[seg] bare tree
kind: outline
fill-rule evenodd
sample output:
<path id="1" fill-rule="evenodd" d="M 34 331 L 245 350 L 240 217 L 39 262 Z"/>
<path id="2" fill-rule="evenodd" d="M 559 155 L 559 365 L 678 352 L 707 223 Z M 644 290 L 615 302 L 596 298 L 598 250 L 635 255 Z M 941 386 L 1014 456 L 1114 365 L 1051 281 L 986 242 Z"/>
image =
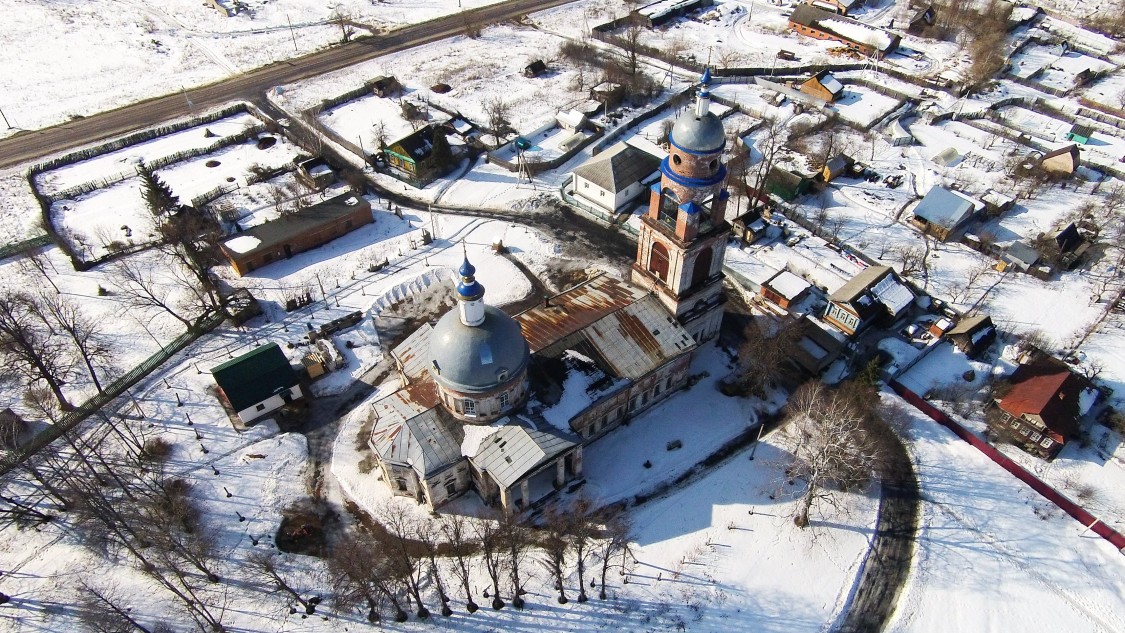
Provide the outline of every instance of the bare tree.
<path id="1" fill-rule="evenodd" d="M 518 609 L 523 609 L 525 602 L 522 596 L 526 593 L 523 586 L 523 578 L 521 574 L 521 569 L 528 553 L 534 544 L 528 526 L 514 513 L 507 513 L 501 518 L 502 536 L 502 545 L 507 557 L 507 566 L 512 588 L 512 605 Z"/>
<path id="2" fill-rule="evenodd" d="M 786 431 L 794 442 L 792 453 L 793 458 L 786 469 L 787 479 L 802 479 L 806 486 L 794 514 L 794 523 L 801 528 L 809 526 L 811 510 L 819 503 L 840 507 L 836 492 L 850 490 L 866 485 L 873 476 L 877 455 L 865 427 L 865 417 L 870 413 L 862 407 L 860 400 L 847 393 L 847 386 L 830 391 L 821 382 L 809 382 L 797 389 L 787 406 Z"/>
<path id="3" fill-rule="evenodd" d="M 84 365 L 91 380 L 99 392 L 103 390 L 98 374 L 98 370 L 108 365 L 111 359 L 111 350 L 95 327 L 95 322 L 83 312 L 79 305 L 59 294 L 53 296 L 40 292 L 35 303 L 37 313 L 48 328 L 56 327 L 69 338 L 73 348 Z"/>
<path id="4" fill-rule="evenodd" d="M 431 521 L 418 521 L 416 525 L 416 534 L 418 542 L 424 553 L 425 558 L 428 563 L 427 573 L 437 591 L 441 605 L 441 614 L 445 617 L 451 616 L 453 612 L 449 604 L 450 600 L 437 563 L 441 531 L 437 524 Z"/>
<path id="5" fill-rule="evenodd" d="M 333 544 L 328 563 L 333 580 L 334 594 L 338 602 L 346 605 L 361 599 L 368 607 L 367 621 L 374 623 L 380 621 L 379 608 L 384 602 L 389 603 L 393 610 L 393 617 L 396 622 L 406 622 L 408 616 L 399 599 L 397 580 L 392 572 L 390 562 L 381 552 L 381 547 L 373 537 L 364 532 L 343 536 Z"/>
<path id="6" fill-rule="evenodd" d="M 32 386 L 40 382 L 46 384 L 64 410 L 72 407 L 63 392 L 62 387 L 73 368 L 73 362 L 66 343 L 46 326 L 40 316 L 40 308 L 34 295 L 21 291 L 6 291 L 0 298 L 0 358 L 4 359 L 9 369 L 22 378 L 25 385 Z"/>
<path id="7" fill-rule="evenodd" d="M 791 370 L 789 364 L 801 336 L 795 321 L 778 319 L 766 315 L 752 318 L 743 331 L 743 341 L 738 350 L 740 369 L 734 380 L 726 386 L 733 392 L 766 398 L 771 390 L 778 387 Z"/>
<path id="8" fill-rule="evenodd" d="M 341 5 L 337 5 L 331 17 L 332 21 L 341 29 L 341 42 L 346 43 L 350 41 L 354 32 L 351 22 L 351 16 Z"/>
<path id="9" fill-rule="evenodd" d="M 495 137 L 498 145 L 507 136 L 513 132 L 510 121 L 511 109 L 510 104 L 501 97 L 497 96 L 485 101 L 482 107 L 490 129 Z"/>
<path id="10" fill-rule="evenodd" d="M 33 273 L 39 278 L 47 282 L 57 294 L 60 290 L 53 280 L 53 275 L 48 273 L 48 267 L 50 267 L 52 273 L 57 274 L 57 272 L 47 256 L 42 251 L 36 250 L 24 252 L 24 256 L 20 260 L 20 266 L 23 271 Z"/>
<path id="11" fill-rule="evenodd" d="M 158 633 L 161 629 L 145 627 L 134 615 L 131 608 L 123 605 L 124 601 L 116 587 L 100 587 L 85 579 L 80 579 L 76 589 L 81 597 L 79 607 L 79 619 L 85 629 L 94 633 L 122 633 L 126 631 L 137 631 L 141 633 Z"/>
<path id="12" fill-rule="evenodd" d="M 284 577 L 278 564 L 278 555 L 273 552 L 260 550 L 251 553 L 246 559 L 247 568 L 252 572 L 262 577 L 269 585 L 286 594 L 300 605 L 306 614 L 311 615 L 315 613 L 316 605 L 320 602 L 318 597 L 306 598 Z"/>
<path id="13" fill-rule="evenodd" d="M 188 331 L 197 331 L 200 325 L 202 318 L 195 318 L 173 298 L 169 286 L 157 280 L 152 269 L 131 258 L 126 258 L 114 262 L 111 266 L 112 281 L 121 294 L 123 305 L 128 309 L 143 313 L 164 312 L 183 324 Z"/>
<path id="14" fill-rule="evenodd" d="M 401 580 L 417 604 L 416 615 L 420 620 L 429 617 L 430 613 L 424 604 L 421 594 L 421 587 L 425 570 L 425 559 L 417 554 L 412 544 L 412 540 L 418 533 L 418 521 L 413 517 L 414 508 L 399 499 L 394 499 L 382 507 L 377 518 L 385 529 L 380 539 L 386 555 L 396 576 Z"/>
<path id="15" fill-rule="evenodd" d="M 630 519 L 621 506 L 610 506 L 601 512 L 600 517 L 604 525 L 596 550 L 597 555 L 601 560 L 599 599 L 607 600 L 606 581 L 609 568 L 615 555 L 620 554 L 622 559 L 622 571 L 624 573 L 625 559 L 629 554 L 629 545 L 632 539 L 632 527 Z"/>
<path id="16" fill-rule="evenodd" d="M 620 37 L 625 56 L 625 70 L 629 76 L 634 76 L 638 74 L 640 63 L 640 55 L 643 48 L 641 41 L 643 35 L 647 30 L 641 21 L 634 17 L 630 17 L 625 28 Z"/>
<path id="17" fill-rule="evenodd" d="M 506 605 L 500 597 L 500 582 L 505 570 L 505 565 L 503 533 L 497 522 L 486 518 L 478 520 L 474 524 L 475 534 L 481 548 L 481 557 L 492 585 L 491 604 L 492 608 L 496 610 L 502 609 Z M 487 590 L 484 597 L 489 597 Z"/>
<path id="18" fill-rule="evenodd" d="M 453 564 L 455 574 L 460 582 L 466 598 L 466 610 L 471 614 L 478 610 L 478 606 L 473 599 L 471 584 L 472 566 L 472 556 L 479 547 L 477 543 L 471 536 L 469 522 L 465 516 L 455 515 L 444 515 L 441 521 L 441 531 L 448 544 L 449 554 Z"/>
<path id="19" fill-rule="evenodd" d="M 543 520 L 545 534 L 541 540 L 541 547 L 546 557 L 546 564 L 554 580 L 555 588 L 558 592 L 558 604 L 566 604 L 570 601 L 566 595 L 564 581 L 567 556 L 570 548 L 569 536 L 571 528 L 569 514 L 555 505 L 550 505 L 544 513 Z"/>

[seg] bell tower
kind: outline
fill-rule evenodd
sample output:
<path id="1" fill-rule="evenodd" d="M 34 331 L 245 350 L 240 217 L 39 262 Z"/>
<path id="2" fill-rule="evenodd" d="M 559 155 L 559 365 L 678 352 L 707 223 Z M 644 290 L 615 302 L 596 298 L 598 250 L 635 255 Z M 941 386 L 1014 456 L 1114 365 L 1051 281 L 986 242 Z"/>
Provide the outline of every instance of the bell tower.
<path id="1" fill-rule="evenodd" d="M 632 282 L 655 292 L 662 302 L 697 342 L 707 341 L 718 333 L 725 297 L 722 292 L 723 273 L 722 268 L 729 225 L 725 222 L 725 210 L 729 194 L 724 186 L 727 172 L 721 159 L 726 140 L 722 122 L 709 108 L 711 75 L 708 68 L 702 76 L 695 106 L 679 118 L 671 131 L 668 157 L 660 164 L 661 180 L 652 186 L 649 208 L 642 220 L 638 241 L 638 251 L 631 275 Z"/>

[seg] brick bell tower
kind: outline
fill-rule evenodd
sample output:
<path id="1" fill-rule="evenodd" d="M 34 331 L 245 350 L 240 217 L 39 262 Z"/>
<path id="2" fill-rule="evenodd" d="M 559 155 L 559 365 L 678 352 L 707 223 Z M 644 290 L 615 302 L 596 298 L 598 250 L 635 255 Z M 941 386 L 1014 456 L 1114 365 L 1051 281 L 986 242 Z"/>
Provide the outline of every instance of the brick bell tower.
<path id="1" fill-rule="evenodd" d="M 639 234 L 637 256 L 630 275 L 634 284 L 653 290 L 662 302 L 698 343 L 710 340 L 718 334 L 725 300 L 722 290 L 723 274 L 722 269 L 729 226 L 724 219 L 729 194 L 724 187 L 727 171 L 721 159 L 726 140 L 722 122 L 709 109 L 709 86 L 711 79 L 709 69 L 704 71 L 694 109 L 681 116 L 671 130 L 669 155 L 661 164 L 661 182 L 652 186 L 649 209 L 643 218 Z"/>

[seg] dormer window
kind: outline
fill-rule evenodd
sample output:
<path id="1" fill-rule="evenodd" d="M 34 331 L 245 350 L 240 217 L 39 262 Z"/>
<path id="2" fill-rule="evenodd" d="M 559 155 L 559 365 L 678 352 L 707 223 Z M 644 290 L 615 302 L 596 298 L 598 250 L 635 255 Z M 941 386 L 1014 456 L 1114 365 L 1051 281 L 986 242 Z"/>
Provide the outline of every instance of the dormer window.
<path id="1" fill-rule="evenodd" d="M 509 376 L 509 372 L 505 369 L 502 369 L 497 372 L 497 378 L 499 382 L 503 382 L 507 380 Z"/>

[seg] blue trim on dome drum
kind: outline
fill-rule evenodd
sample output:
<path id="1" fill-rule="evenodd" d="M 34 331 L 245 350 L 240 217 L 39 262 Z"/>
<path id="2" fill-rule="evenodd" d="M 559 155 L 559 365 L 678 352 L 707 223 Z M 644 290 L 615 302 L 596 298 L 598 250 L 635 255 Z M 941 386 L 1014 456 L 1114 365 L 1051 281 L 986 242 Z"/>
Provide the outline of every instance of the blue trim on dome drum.
<path id="1" fill-rule="evenodd" d="M 680 175 L 672 171 L 668 156 L 661 163 L 660 168 L 661 174 L 677 184 L 693 188 L 706 187 L 721 183 L 727 177 L 727 171 L 725 165 L 721 164 L 715 175 L 708 178 L 692 178 Z"/>
<path id="2" fill-rule="evenodd" d="M 463 282 L 457 285 L 456 291 L 460 298 L 467 300 L 477 300 L 484 296 L 485 291 L 484 287 L 478 282 L 473 280 L 468 283 Z"/>

